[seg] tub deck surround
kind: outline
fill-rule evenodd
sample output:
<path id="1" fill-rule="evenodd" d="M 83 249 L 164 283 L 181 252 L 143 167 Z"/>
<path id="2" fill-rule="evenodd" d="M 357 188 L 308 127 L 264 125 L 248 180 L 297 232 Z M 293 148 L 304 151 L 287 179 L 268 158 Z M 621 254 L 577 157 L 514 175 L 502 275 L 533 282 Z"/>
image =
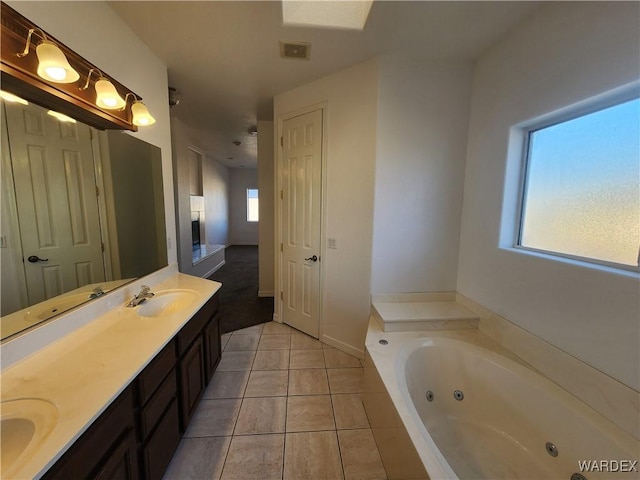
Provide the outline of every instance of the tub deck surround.
<path id="1" fill-rule="evenodd" d="M 95 319 L 2 371 L 1 377 L 1 401 L 23 398 L 34 398 L 43 399 L 54 404 L 58 411 L 57 423 L 41 446 L 26 463 L 11 473 L 11 478 L 40 478 L 56 461 L 162 349 L 221 286 L 220 283 L 177 273 L 152 286 L 152 291 L 159 292 L 165 290 L 189 290 L 197 293 L 183 309 L 158 317 L 143 317 L 136 315 L 135 309 L 124 307 L 126 302 L 122 302 L 114 308 L 99 315 Z"/>
<path id="2" fill-rule="evenodd" d="M 430 330 L 450 330 L 477 329 L 479 318 L 475 313 L 456 301 L 454 293 L 445 292 L 441 293 L 382 295 L 374 295 L 372 299 L 372 314 L 382 329 L 388 332 Z"/>
<path id="3" fill-rule="evenodd" d="M 369 367 L 379 376 L 427 471 L 431 478 L 518 478 L 568 478 L 580 469 L 577 460 L 639 460 L 640 442 L 579 400 L 544 377 L 508 350 L 479 331 L 385 332 L 371 318 L 366 342 L 365 379 Z M 555 459 L 545 451 L 547 441 L 556 443 L 560 454 Z M 591 480 L 610 478 L 611 472 L 593 472 L 584 474 Z M 459 384 L 466 395 L 463 400 L 454 399 L 452 392 Z M 616 473 L 616 478 L 638 478 L 638 472 Z M 428 402 L 425 394 L 428 389 L 434 392 L 434 402 Z M 518 470 L 528 461 L 529 465 L 524 472 Z M 495 425 L 497 432 L 504 431 L 504 435 L 491 433 Z M 384 446 L 379 446 L 384 463 Z M 506 454 L 504 458 L 496 457 L 496 452 Z M 509 437 L 523 435 L 514 442 Z"/>

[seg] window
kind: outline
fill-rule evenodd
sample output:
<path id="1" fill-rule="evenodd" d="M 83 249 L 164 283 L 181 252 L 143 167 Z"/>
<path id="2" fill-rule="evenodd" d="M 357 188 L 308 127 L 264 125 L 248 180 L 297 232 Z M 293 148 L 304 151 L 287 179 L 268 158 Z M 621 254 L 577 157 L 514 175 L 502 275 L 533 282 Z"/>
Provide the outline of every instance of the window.
<path id="1" fill-rule="evenodd" d="M 247 189 L 247 222 L 258 222 L 259 218 L 259 206 L 258 189 Z"/>
<path id="2" fill-rule="evenodd" d="M 518 246 L 589 261 L 637 269 L 640 244 L 640 99 L 634 99 L 565 121 L 529 130 Z"/>

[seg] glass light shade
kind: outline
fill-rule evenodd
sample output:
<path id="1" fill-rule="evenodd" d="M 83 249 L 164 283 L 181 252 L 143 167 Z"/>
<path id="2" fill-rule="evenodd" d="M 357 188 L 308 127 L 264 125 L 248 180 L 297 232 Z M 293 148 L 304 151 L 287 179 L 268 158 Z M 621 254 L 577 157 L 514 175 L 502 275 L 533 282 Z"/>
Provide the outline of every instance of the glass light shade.
<path id="1" fill-rule="evenodd" d="M 146 106 L 141 101 L 137 101 L 132 104 L 131 109 L 133 117 L 132 121 L 134 125 L 139 126 L 147 126 L 151 125 L 155 123 L 155 119 L 151 116 Z"/>
<path id="2" fill-rule="evenodd" d="M 79 75 L 77 71 L 72 68 L 64 54 L 56 44 L 46 40 L 36 47 L 36 54 L 38 58 L 38 62 L 37 74 L 42 78 L 49 81 L 57 83 L 73 83 L 79 79 Z"/>
<path id="3" fill-rule="evenodd" d="M 112 110 L 117 109 L 122 109 L 126 104 L 125 100 L 120 96 L 112 83 L 105 78 L 101 78 L 95 83 L 96 97 L 96 105 L 101 108 Z"/>

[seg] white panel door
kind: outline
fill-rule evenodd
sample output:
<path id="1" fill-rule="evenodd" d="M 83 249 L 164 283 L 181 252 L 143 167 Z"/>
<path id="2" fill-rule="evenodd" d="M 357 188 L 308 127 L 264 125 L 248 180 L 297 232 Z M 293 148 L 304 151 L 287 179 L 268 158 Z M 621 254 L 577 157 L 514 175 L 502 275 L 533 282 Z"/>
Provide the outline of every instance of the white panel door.
<path id="1" fill-rule="evenodd" d="M 284 121 L 283 128 L 281 167 L 282 177 L 282 253 L 283 322 L 318 339 L 319 332 L 320 282 L 321 196 L 322 109 Z"/>
<path id="2" fill-rule="evenodd" d="M 92 148 L 89 127 L 78 123 L 63 123 L 48 114 L 40 107 L 18 105 L 5 102 L 10 146 L 27 285 L 29 305 L 37 303 L 90 283 L 105 281 Z M 29 262 L 29 258 L 37 257 L 46 261 Z"/>

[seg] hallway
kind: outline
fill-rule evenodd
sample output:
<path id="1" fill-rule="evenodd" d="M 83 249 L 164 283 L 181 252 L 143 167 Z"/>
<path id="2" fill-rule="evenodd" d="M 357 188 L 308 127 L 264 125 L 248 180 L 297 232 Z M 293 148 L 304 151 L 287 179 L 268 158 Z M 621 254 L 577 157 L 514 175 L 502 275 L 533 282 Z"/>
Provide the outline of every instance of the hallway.
<path id="1" fill-rule="evenodd" d="M 274 303 L 273 297 L 258 297 L 258 246 L 235 245 L 225 248 L 225 264 L 208 278 L 220 282 L 224 285 L 219 292 L 220 299 L 221 333 L 225 333 L 268 322 L 273 319 Z"/>

